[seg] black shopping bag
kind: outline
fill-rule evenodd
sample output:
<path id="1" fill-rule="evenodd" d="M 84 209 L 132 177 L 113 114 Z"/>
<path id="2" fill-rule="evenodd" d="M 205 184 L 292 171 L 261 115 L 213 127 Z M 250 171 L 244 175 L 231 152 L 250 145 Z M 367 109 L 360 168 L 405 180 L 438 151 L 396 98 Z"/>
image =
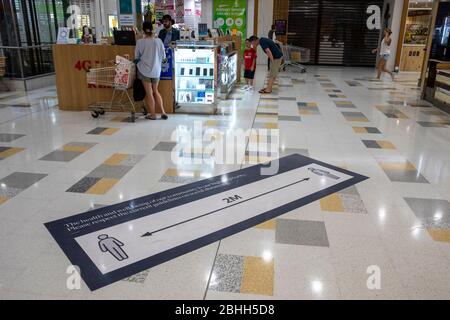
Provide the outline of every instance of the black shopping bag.
<path id="1" fill-rule="evenodd" d="M 137 77 L 135 78 L 133 85 L 133 100 L 137 102 L 142 101 L 145 99 L 146 93 L 145 89 L 141 80 Z"/>

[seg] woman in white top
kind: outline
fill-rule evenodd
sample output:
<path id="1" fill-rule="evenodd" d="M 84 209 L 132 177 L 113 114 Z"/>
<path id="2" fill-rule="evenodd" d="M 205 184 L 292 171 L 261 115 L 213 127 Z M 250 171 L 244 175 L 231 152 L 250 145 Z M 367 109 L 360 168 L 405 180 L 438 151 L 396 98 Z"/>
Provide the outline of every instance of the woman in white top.
<path id="1" fill-rule="evenodd" d="M 144 38 L 137 41 L 135 51 L 135 58 L 139 61 L 137 64 L 137 76 L 143 83 L 146 93 L 146 102 L 150 112 L 146 119 L 157 120 L 156 115 L 155 104 L 162 112 L 161 118 L 165 120 L 169 118 L 168 117 L 164 110 L 163 101 L 158 89 L 158 85 L 163 61 L 166 59 L 164 44 L 161 40 L 153 35 L 153 27 L 151 23 L 146 20 L 143 24 Z"/>
<path id="2" fill-rule="evenodd" d="M 383 39 L 379 48 L 373 50 L 372 53 L 379 53 L 380 57 L 377 66 L 378 73 L 377 76 L 378 81 L 381 77 L 382 72 L 385 72 L 389 74 L 393 80 L 393 73 L 386 68 L 386 64 L 391 54 L 390 47 L 392 41 L 391 36 L 392 32 L 391 29 L 387 28 L 384 31 L 384 35 Z"/>

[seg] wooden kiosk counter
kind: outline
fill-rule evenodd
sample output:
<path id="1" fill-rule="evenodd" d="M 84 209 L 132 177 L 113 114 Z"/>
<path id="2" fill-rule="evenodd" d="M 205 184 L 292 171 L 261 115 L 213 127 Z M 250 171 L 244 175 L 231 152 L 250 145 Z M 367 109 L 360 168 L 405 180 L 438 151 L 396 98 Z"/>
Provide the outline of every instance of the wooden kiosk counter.
<path id="1" fill-rule="evenodd" d="M 87 85 L 86 78 L 86 73 L 90 68 L 103 67 L 110 61 L 115 60 L 116 55 L 129 55 L 130 59 L 134 59 L 135 46 L 99 45 L 65 44 L 57 44 L 53 46 L 53 53 L 56 77 L 56 84 L 60 110 L 75 111 L 87 111 L 89 106 L 98 102 L 111 100 L 113 90 L 110 88 L 95 88 Z M 159 90 L 163 98 L 164 108 L 167 113 L 173 113 L 174 105 L 174 91 L 173 80 L 161 80 L 159 84 Z M 157 110 L 158 114 L 161 111 Z"/>

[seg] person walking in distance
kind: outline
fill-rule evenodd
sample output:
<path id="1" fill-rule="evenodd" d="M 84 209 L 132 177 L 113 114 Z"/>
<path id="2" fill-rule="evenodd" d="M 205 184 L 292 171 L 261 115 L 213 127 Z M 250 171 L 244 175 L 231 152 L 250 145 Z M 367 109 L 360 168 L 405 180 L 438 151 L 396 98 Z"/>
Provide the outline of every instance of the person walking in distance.
<path id="1" fill-rule="evenodd" d="M 377 80 L 380 80 L 382 72 L 388 73 L 391 77 L 393 81 L 394 80 L 394 76 L 392 72 L 387 69 L 386 65 L 389 59 L 391 54 L 391 50 L 390 48 L 392 40 L 391 37 L 392 33 L 391 29 L 387 28 L 384 31 L 384 36 L 380 46 L 380 48 L 375 48 L 377 49 L 372 50 L 372 53 L 379 53 L 379 59 L 377 65 Z"/>
<path id="2" fill-rule="evenodd" d="M 260 90 L 259 93 L 264 94 L 268 94 L 272 93 L 273 85 L 278 76 L 280 70 L 281 62 L 283 56 L 282 52 L 279 48 L 275 43 L 275 42 L 267 38 L 262 37 L 261 39 L 256 36 L 252 36 L 248 39 L 251 43 L 253 48 L 256 50 L 259 44 L 263 50 L 268 57 L 271 61 L 271 66 L 270 66 L 268 83 L 267 87 Z"/>

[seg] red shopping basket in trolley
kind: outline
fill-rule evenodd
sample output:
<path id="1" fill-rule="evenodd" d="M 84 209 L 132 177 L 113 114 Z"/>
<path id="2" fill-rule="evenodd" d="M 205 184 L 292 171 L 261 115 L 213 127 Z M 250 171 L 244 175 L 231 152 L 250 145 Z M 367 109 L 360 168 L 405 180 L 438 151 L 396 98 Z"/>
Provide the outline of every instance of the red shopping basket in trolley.
<path id="1" fill-rule="evenodd" d="M 128 91 L 132 87 L 135 76 L 135 66 L 133 62 L 124 57 L 118 56 L 117 55 L 115 63 L 110 66 L 90 69 L 86 74 L 87 85 L 92 85 L 98 88 L 112 88 L 113 92 L 109 101 L 97 102 L 89 107 L 92 117 L 97 118 L 101 115 L 105 114 L 106 111 L 127 112 L 131 112 L 131 121 L 134 122 L 136 110 L 135 104 Z"/>
<path id="2" fill-rule="evenodd" d="M 287 67 L 293 67 L 299 69 L 302 73 L 306 72 L 306 67 L 302 64 L 310 62 L 310 49 L 306 48 L 299 47 L 291 45 L 280 45 L 283 53 L 283 59 L 284 61 L 280 68 L 285 71 Z"/>

